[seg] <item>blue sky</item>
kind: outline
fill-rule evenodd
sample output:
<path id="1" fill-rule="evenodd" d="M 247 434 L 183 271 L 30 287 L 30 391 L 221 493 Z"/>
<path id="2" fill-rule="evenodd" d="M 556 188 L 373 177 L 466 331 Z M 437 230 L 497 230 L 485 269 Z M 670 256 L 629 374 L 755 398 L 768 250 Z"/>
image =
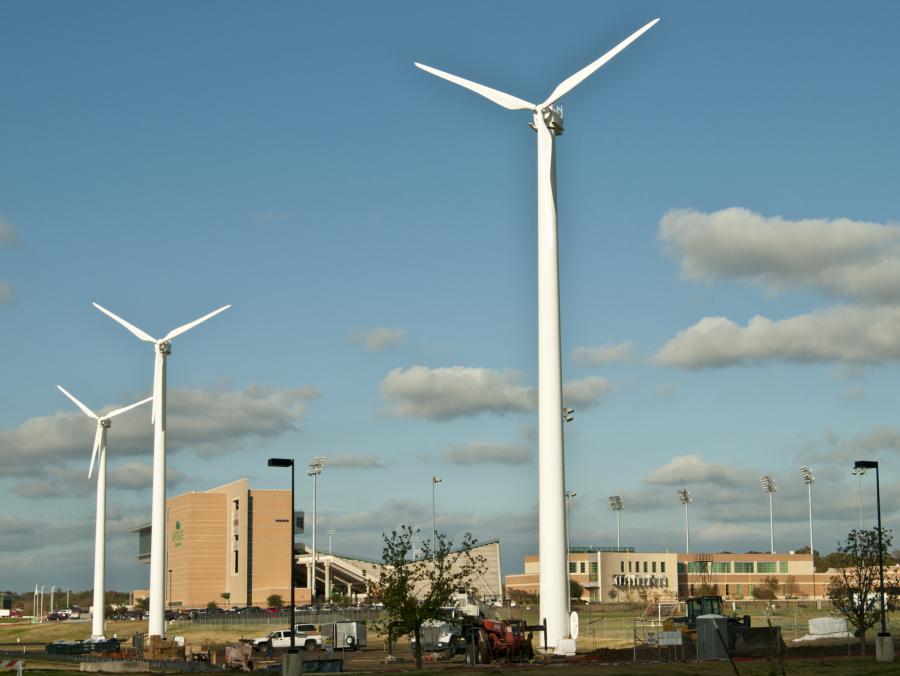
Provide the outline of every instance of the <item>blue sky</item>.
<path id="1" fill-rule="evenodd" d="M 511 112 L 412 67 L 416 60 L 533 101 L 657 15 L 662 22 L 564 99 L 567 132 L 557 141 L 564 379 L 577 420 L 566 428 L 567 484 L 579 493 L 572 507 L 572 544 L 615 544 L 607 495 L 624 496 L 623 543 L 650 550 L 679 549 L 684 541 L 677 488 L 692 490 L 692 549 L 747 551 L 768 545 L 768 505 L 757 478 L 767 472 L 776 477 L 776 548 L 781 552 L 807 545 L 806 495 L 798 467 L 813 466 L 817 549 L 828 550 L 858 522 L 856 484 L 847 471 L 856 456 L 882 460 L 886 526 L 897 516 L 897 362 L 900 357 L 900 228 L 898 221 L 900 57 L 892 30 L 900 16 L 896 3 L 561 2 L 552 11 L 539 2 L 369 3 L 9 3 L 0 6 L 0 319 L 4 345 L 0 386 L 1 588 L 28 589 L 35 584 L 90 587 L 94 485 L 85 477 L 93 428 L 53 387 L 59 382 L 92 407 L 123 405 L 149 393 L 152 359 L 149 349 L 91 307 L 95 300 L 156 336 L 228 302 L 232 309 L 175 341 L 170 367 L 170 496 L 247 476 L 256 488 L 285 486 L 286 477 L 264 467 L 269 455 L 330 458 L 319 485 L 320 529 L 335 528 L 335 549 L 370 556 L 380 553 L 380 533 L 406 521 L 430 529 L 431 474 L 438 474 L 438 522 L 457 542 L 467 529 L 481 539 L 501 537 L 505 570 L 520 570 L 522 555 L 536 552 L 536 354 L 535 143 L 527 112 Z M 110 435 L 110 585 L 123 589 L 147 583 L 129 527 L 149 519 L 150 421 L 139 410 L 116 420 Z M 866 521 L 873 521 L 873 487 L 866 477 Z M 297 507 L 309 509 L 310 489 L 303 481 Z"/>

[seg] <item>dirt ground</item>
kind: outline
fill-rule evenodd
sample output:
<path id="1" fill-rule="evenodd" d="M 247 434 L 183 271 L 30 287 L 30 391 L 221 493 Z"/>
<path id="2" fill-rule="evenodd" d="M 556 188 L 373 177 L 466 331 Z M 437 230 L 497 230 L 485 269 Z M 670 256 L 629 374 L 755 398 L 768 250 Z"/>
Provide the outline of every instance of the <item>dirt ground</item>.
<path id="1" fill-rule="evenodd" d="M 599 669 L 604 674 L 735 674 L 728 661 L 701 664 L 691 661 L 676 663 L 659 663 L 661 656 L 658 651 L 643 651 L 639 663 L 634 663 L 633 645 L 622 636 L 609 636 L 605 646 L 591 646 L 598 639 L 596 635 L 579 641 L 579 654 L 574 658 L 538 658 L 535 664 L 512 665 L 500 663 L 478 666 L 479 671 L 497 674 L 530 672 L 541 673 L 553 668 L 553 673 L 585 673 Z M 900 673 L 898 665 L 881 665 L 874 662 L 874 646 L 870 643 L 867 658 L 858 657 L 858 643 L 854 641 L 848 645 L 853 656 L 849 657 L 847 641 L 793 645 L 788 640 L 788 650 L 785 660 L 785 672 L 792 674 L 811 674 L 825 671 L 843 674 L 877 674 Z M 90 622 L 69 622 L 34 624 L 24 623 L 0 623 L 0 650 L 40 651 L 46 643 L 59 639 L 70 640 L 87 638 L 90 633 Z M 395 645 L 392 656 L 388 655 L 386 638 L 370 630 L 366 650 L 344 654 L 346 671 L 369 673 L 414 671 L 414 659 L 407 640 L 401 640 Z M 170 625 L 169 635 L 184 636 L 186 643 L 219 646 L 229 642 L 263 636 L 274 628 L 269 624 L 219 627 L 183 622 Z M 427 655 L 423 670 L 444 672 L 469 671 L 461 655 L 450 660 L 437 656 Z M 146 622 L 109 622 L 108 633 L 129 642 L 134 632 L 147 632 Z M 764 660 L 736 661 L 737 674 L 758 674 L 781 673 L 780 669 Z M 270 660 L 255 652 L 253 656 L 257 668 L 280 662 L 282 651 L 276 650 Z M 311 651 L 303 656 L 314 659 L 326 656 L 324 651 Z M 30 660 L 30 671 L 40 664 Z M 70 665 L 52 665 L 53 669 L 65 668 Z"/>

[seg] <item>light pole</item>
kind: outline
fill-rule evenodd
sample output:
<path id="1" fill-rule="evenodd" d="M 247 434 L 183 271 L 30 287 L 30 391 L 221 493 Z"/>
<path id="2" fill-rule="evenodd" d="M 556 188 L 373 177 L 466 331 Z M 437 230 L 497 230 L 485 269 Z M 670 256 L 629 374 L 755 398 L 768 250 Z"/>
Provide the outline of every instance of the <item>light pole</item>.
<path id="1" fill-rule="evenodd" d="M 622 499 L 619 495 L 614 496 L 610 496 L 609 501 L 610 507 L 614 512 L 616 516 L 617 549 L 621 548 L 620 541 L 620 514 L 624 507 Z"/>
<path id="2" fill-rule="evenodd" d="M 881 630 L 876 639 L 876 660 L 881 661 L 893 661 L 893 647 L 891 635 L 886 628 L 884 582 L 884 565 L 881 512 L 880 503 L 880 486 L 879 465 L 878 461 L 863 461 L 859 460 L 854 463 L 854 468 L 875 469 L 876 477 L 876 497 L 878 528 L 880 609 Z"/>
<path id="3" fill-rule="evenodd" d="M 333 529 L 327 529 L 327 533 L 329 540 L 329 555 L 333 555 L 332 544 L 332 538 L 336 533 L 337 532 Z"/>
<path id="4" fill-rule="evenodd" d="M 679 489 L 678 492 L 681 502 L 684 506 L 685 514 L 685 536 L 686 540 L 685 553 L 689 553 L 690 549 L 689 542 L 689 505 L 692 500 L 690 492 L 686 489 Z"/>
<path id="5" fill-rule="evenodd" d="M 863 529 L 863 505 L 862 480 L 862 476 L 866 475 L 867 469 L 864 467 L 855 467 L 851 470 L 851 474 L 858 477 L 859 512 L 859 519 L 860 523 L 859 527 L 860 533 Z"/>
<path id="6" fill-rule="evenodd" d="M 325 464 L 326 456 L 316 456 L 310 462 L 308 468 L 307 475 L 312 477 L 314 486 L 313 491 L 312 543 L 312 565 L 311 590 L 312 602 L 315 603 L 317 595 L 316 590 L 317 578 L 316 580 L 317 556 L 316 542 L 317 534 L 317 478 L 323 471 Z"/>
<path id="7" fill-rule="evenodd" d="M 813 518 L 811 496 L 811 487 L 815 480 L 812 470 L 806 466 L 802 466 L 800 471 L 805 484 L 806 484 L 808 491 L 809 524 L 810 552 L 811 560 L 813 563 L 813 598 L 816 594 L 815 581 L 815 554 L 813 538 Z"/>
<path id="8" fill-rule="evenodd" d="M 567 553 L 570 548 L 570 540 L 569 517 L 569 506 L 570 500 L 577 496 L 577 491 L 565 491 L 565 509 L 566 531 L 566 539 Z"/>
<path id="9" fill-rule="evenodd" d="M 432 504 L 433 522 L 432 545 L 432 562 L 435 563 L 436 537 L 436 508 L 435 485 L 443 480 L 439 477 L 434 475 L 432 477 Z"/>
<path id="10" fill-rule="evenodd" d="M 770 514 L 770 553 L 775 554 L 774 543 L 774 530 L 773 507 L 773 495 L 777 490 L 777 486 L 775 480 L 769 475 L 763 475 L 760 479 L 763 491 L 768 494 L 769 498 Z"/>
<path id="11" fill-rule="evenodd" d="M 291 467 L 291 486 L 290 535 L 290 563 L 288 580 L 290 589 L 290 642 L 289 653 L 298 653 L 295 643 L 295 587 L 293 578 L 294 560 L 294 550 L 295 518 L 295 491 L 294 460 L 286 458 L 268 458 L 268 467 Z"/>

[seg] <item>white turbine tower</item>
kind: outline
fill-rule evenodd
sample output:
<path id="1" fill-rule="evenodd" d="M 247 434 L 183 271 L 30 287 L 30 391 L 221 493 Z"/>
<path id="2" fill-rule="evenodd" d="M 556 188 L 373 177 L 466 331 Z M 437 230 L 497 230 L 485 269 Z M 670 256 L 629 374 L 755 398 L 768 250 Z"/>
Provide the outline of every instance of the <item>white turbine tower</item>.
<path id="1" fill-rule="evenodd" d="M 164 609 L 166 565 L 165 543 L 166 529 L 165 502 L 166 498 L 165 476 L 166 468 L 165 450 L 166 446 L 166 358 L 171 352 L 171 340 L 231 307 L 227 305 L 171 331 L 163 339 L 157 339 L 94 302 L 96 308 L 123 326 L 138 338 L 154 345 L 155 357 L 152 418 L 154 425 L 153 475 L 152 484 L 150 587 L 149 621 L 148 635 L 165 637 L 165 622 Z"/>
<path id="2" fill-rule="evenodd" d="M 111 418 L 151 401 L 152 397 L 112 411 L 102 417 L 96 414 L 61 386 L 57 385 L 58 389 L 66 396 L 83 412 L 88 416 L 95 419 L 97 423 L 88 477 L 92 477 L 95 461 L 98 467 L 97 482 L 95 540 L 94 579 L 93 596 L 92 639 L 104 639 L 105 611 L 104 597 L 105 585 L 105 546 L 106 466 L 106 446 L 107 432 L 111 425 Z"/>
<path id="3" fill-rule="evenodd" d="M 556 647 L 558 639 L 569 637 L 568 606 L 569 588 L 566 555 L 564 503 L 565 488 L 562 423 L 562 390 L 560 336 L 555 154 L 554 139 L 563 132 L 563 114 L 556 102 L 623 50 L 659 21 L 654 19 L 598 59 L 560 83 L 544 102 L 537 105 L 497 90 L 418 63 L 420 69 L 471 90 L 509 110 L 529 110 L 533 116 L 532 127 L 537 131 L 538 211 L 538 236 L 539 448 L 539 554 L 541 565 L 540 594 L 540 617 L 547 619 L 548 633 L 546 640 L 549 647 Z"/>

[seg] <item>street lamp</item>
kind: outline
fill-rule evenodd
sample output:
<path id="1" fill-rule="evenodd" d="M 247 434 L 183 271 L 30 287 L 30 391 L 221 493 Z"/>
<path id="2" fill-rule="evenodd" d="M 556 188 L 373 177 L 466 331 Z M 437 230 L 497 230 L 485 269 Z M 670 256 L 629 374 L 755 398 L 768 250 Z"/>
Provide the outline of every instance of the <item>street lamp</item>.
<path id="1" fill-rule="evenodd" d="M 769 498 L 770 514 L 770 553 L 774 554 L 774 531 L 773 508 L 773 495 L 777 490 L 777 486 L 775 480 L 769 475 L 765 475 L 760 478 L 763 491 L 768 494 Z"/>
<path id="2" fill-rule="evenodd" d="M 436 511 L 435 488 L 436 484 L 442 481 L 440 477 L 432 475 L 432 502 L 433 522 L 432 545 L 432 562 L 435 563 L 436 537 Z"/>
<path id="3" fill-rule="evenodd" d="M 685 536 L 686 540 L 685 553 L 689 553 L 690 550 L 689 545 L 689 505 L 692 500 L 690 492 L 685 489 L 679 489 L 678 492 L 681 502 L 684 506 L 685 514 Z"/>
<path id="4" fill-rule="evenodd" d="M 875 469 L 876 477 L 876 497 L 878 526 L 879 566 L 880 588 L 880 600 L 881 630 L 876 639 L 876 660 L 881 661 L 893 661 L 893 649 L 891 636 L 886 627 L 884 583 L 884 565 L 881 512 L 880 503 L 880 486 L 879 465 L 877 461 L 865 461 L 859 460 L 854 463 L 854 468 L 869 469 Z M 888 656 L 890 659 L 881 659 Z"/>
<path id="5" fill-rule="evenodd" d="M 619 495 L 609 497 L 609 503 L 610 507 L 614 512 L 616 516 L 617 548 L 618 549 L 621 547 L 620 542 L 620 514 L 624 507 L 622 499 Z"/>
<path id="6" fill-rule="evenodd" d="M 290 599 L 290 642 L 289 653 L 298 653 L 297 649 L 295 645 L 295 589 L 293 577 L 294 561 L 294 550 L 295 520 L 295 501 L 294 460 L 286 458 L 269 458 L 267 463 L 269 467 L 291 467 L 291 491 L 290 528 L 290 562 L 289 575 Z"/>
<path id="7" fill-rule="evenodd" d="M 860 525 L 859 527 L 860 533 L 863 529 L 863 508 L 862 477 L 867 473 L 867 469 L 863 467 L 855 467 L 851 470 L 851 474 L 858 477 L 859 517 Z"/>
<path id="8" fill-rule="evenodd" d="M 813 563 L 813 598 L 816 593 L 815 584 L 815 561 L 813 537 L 813 518 L 811 496 L 811 487 L 815 480 L 812 470 L 806 466 L 802 466 L 800 470 L 803 480 L 807 487 L 808 491 L 809 527 L 810 556 Z"/>
<path id="9" fill-rule="evenodd" d="M 317 507 L 317 478 L 323 471 L 326 459 L 325 456 L 317 456 L 310 461 L 308 467 L 307 475 L 312 477 L 314 485 L 313 494 L 312 538 L 312 565 L 311 588 L 311 600 L 315 604 L 317 595 L 316 585 L 317 551 L 316 547 L 317 525 L 316 521 Z"/>

